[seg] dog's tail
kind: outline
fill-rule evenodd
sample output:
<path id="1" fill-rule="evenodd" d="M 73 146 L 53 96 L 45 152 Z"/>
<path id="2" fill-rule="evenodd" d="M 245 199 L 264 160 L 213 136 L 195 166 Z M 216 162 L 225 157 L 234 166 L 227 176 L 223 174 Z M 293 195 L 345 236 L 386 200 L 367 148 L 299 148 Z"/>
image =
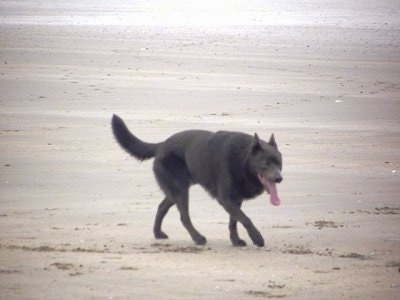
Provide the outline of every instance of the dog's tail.
<path id="1" fill-rule="evenodd" d="M 153 158 L 156 154 L 158 150 L 162 143 L 147 143 L 142 141 L 136 137 L 130 132 L 121 118 L 116 115 L 113 115 L 112 120 L 112 127 L 113 133 L 117 141 L 121 147 L 137 159 L 142 161 L 148 159 Z"/>

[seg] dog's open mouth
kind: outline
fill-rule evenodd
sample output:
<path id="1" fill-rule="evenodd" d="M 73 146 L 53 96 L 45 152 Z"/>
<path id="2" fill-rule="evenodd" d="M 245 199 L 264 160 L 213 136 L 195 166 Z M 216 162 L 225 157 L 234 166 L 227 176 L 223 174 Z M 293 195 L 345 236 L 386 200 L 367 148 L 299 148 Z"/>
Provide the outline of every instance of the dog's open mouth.
<path id="1" fill-rule="evenodd" d="M 262 174 L 258 174 L 258 177 L 261 183 L 264 187 L 266 191 L 270 196 L 270 201 L 272 205 L 276 206 L 280 205 L 280 198 L 279 198 L 276 186 L 276 183 L 272 182 L 265 178 Z"/>

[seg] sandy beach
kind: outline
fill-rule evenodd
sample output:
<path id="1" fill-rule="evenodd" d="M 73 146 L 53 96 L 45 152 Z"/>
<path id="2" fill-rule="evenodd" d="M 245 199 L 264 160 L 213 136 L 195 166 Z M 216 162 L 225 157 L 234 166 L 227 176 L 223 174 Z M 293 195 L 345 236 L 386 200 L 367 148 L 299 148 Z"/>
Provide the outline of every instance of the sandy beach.
<path id="1" fill-rule="evenodd" d="M 400 26 L 398 1 L 299 1 L 195 2 L 161 4 L 157 1 L 45 1 L 0 1 L 0 299 L 393 299 L 399 299 L 400 287 Z M 147 142 L 160 142 L 176 132 L 188 129 L 226 130 L 241 131 L 268 139 L 273 132 L 283 156 L 283 182 L 278 186 L 282 205 L 273 208 L 265 194 L 243 204 L 243 209 L 265 237 L 266 247 L 254 247 L 241 225 L 238 231 L 249 246 L 242 248 L 232 247 L 229 237 L 227 213 L 197 185 L 190 190 L 190 213 L 195 226 L 208 240 L 207 246 L 195 246 L 180 222 L 177 210 L 172 208 L 162 226 L 170 239 L 154 240 L 152 229 L 155 212 L 163 196 L 152 175 L 152 161 L 138 162 L 124 152 L 113 139 L 110 122 L 113 113 L 123 118 L 133 133 Z"/>

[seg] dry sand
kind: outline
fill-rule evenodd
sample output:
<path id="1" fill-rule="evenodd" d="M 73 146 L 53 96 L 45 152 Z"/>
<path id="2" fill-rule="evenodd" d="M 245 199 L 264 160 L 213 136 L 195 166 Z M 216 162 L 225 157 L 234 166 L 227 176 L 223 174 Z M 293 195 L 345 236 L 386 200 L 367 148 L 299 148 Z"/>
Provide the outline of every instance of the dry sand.
<path id="1" fill-rule="evenodd" d="M 247 10 L 232 5 L 226 12 L 221 5 L 211 12 L 197 7 L 198 15 L 190 19 L 190 4 L 182 8 L 161 6 L 155 1 L 145 1 L 130 6 L 124 1 L 47 1 L 0 1 L 0 299 L 249 299 L 268 298 L 303 299 L 398 299 L 400 292 L 400 153 L 400 26 L 398 1 L 304 1 L 253 2 Z M 191 214 L 194 225 L 209 239 L 205 247 L 194 246 L 173 208 L 163 224 L 170 240 L 158 241 L 152 237 L 153 218 L 162 195 L 154 181 L 150 162 L 138 163 L 120 149 L 111 135 L 110 120 L 113 113 L 119 114 L 135 134 L 147 141 L 161 141 L 177 131 L 194 128 L 256 132 L 266 140 L 273 131 L 284 157 L 284 181 L 278 186 L 283 205 L 272 208 L 265 194 L 244 204 L 244 209 L 265 237 L 267 245 L 263 248 L 254 247 L 242 227 L 240 233 L 250 246 L 243 248 L 232 248 L 228 234 L 228 215 L 200 187 L 191 189 Z M 211 27 L 197 27 L 209 14 Z"/>

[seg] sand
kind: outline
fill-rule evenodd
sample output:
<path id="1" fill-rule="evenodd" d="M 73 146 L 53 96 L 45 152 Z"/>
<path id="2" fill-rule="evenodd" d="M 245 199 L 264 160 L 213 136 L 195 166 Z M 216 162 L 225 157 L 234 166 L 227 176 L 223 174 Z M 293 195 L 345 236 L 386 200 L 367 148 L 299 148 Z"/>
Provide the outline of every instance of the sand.
<path id="1" fill-rule="evenodd" d="M 45 1 L 1 1 L 0 9 L 0 299 L 248 299 L 271 298 L 296 299 L 397 299 L 400 292 L 400 153 L 400 22 L 396 13 L 400 9 L 398 1 L 334 1 L 293 1 L 251 2 L 230 4 L 217 2 L 211 10 L 193 2 L 180 6 L 162 5 L 155 1 L 144 1 L 129 5 L 128 1 Z M 243 209 L 265 237 L 266 248 L 255 247 L 241 226 L 239 235 L 249 243 L 245 248 L 231 247 L 228 231 L 228 214 L 198 186 L 191 189 L 190 212 L 194 225 L 209 240 L 206 246 L 195 246 L 181 224 L 176 209 L 171 210 L 162 227 L 171 239 L 160 241 L 154 239 L 152 233 L 153 219 L 162 195 L 153 178 L 151 161 L 139 163 L 122 151 L 111 136 L 110 120 L 113 113 L 120 115 L 136 135 L 149 142 L 160 142 L 175 132 L 187 129 L 232 130 L 254 133 L 267 140 L 273 132 L 284 158 L 283 181 L 278 187 L 282 205 L 273 208 L 265 194 L 243 204 Z"/>

